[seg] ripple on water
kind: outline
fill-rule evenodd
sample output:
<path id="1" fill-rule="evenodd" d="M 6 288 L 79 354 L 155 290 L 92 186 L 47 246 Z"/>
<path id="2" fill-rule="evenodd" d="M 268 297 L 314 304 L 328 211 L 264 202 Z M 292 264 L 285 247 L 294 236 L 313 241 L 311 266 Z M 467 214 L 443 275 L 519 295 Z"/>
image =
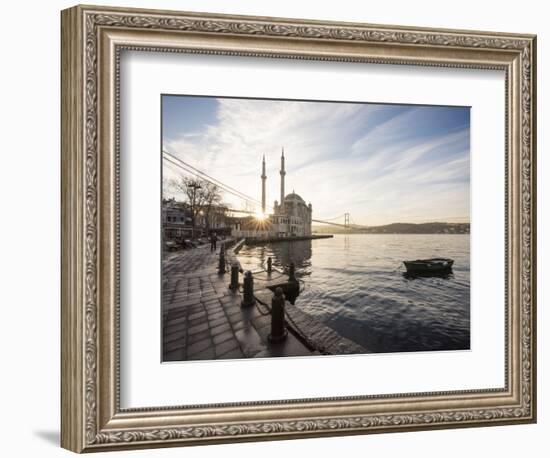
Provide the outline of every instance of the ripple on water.
<path id="1" fill-rule="evenodd" d="M 332 239 L 273 244 L 265 246 L 244 247 L 238 255 L 246 269 L 258 270 L 270 255 L 276 268 L 286 268 L 291 261 L 295 263 L 297 276 L 305 282 L 305 289 L 296 301 L 297 306 L 320 319 L 344 336 L 353 340 L 374 352 L 418 351 L 468 349 L 470 345 L 470 276 L 469 235 L 392 235 L 356 234 L 350 235 L 337 235 Z M 426 277 L 411 279 L 403 276 L 402 260 L 435 257 L 448 256 L 455 260 L 453 272 L 448 278 Z"/>

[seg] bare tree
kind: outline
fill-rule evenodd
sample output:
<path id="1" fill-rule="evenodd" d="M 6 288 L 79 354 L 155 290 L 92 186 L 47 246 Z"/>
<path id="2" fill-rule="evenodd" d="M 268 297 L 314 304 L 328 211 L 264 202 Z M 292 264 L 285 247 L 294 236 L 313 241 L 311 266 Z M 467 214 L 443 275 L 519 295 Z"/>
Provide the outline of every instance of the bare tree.
<path id="1" fill-rule="evenodd" d="M 211 218 L 216 209 L 221 205 L 222 201 L 221 191 L 219 187 L 211 183 L 206 182 L 206 187 L 204 207 L 203 211 L 206 230 L 210 227 Z"/>
<path id="2" fill-rule="evenodd" d="M 213 208 L 220 205 L 222 200 L 221 189 L 216 185 L 208 181 L 201 179 L 182 175 L 179 178 L 171 180 L 171 186 L 177 192 L 183 195 L 189 206 L 191 213 L 191 219 L 193 238 L 195 235 L 195 230 L 199 216 L 203 216 L 205 229 L 208 230 Z"/>

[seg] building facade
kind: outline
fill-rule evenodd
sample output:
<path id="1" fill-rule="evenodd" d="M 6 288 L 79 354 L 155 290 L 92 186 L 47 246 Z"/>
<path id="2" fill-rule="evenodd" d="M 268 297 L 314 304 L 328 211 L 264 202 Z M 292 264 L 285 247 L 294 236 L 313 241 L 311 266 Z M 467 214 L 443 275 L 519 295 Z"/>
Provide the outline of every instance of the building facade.
<path id="1" fill-rule="evenodd" d="M 307 204 L 304 199 L 293 191 L 293 192 L 285 196 L 285 178 L 286 174 L 285 165 L 284 147 L 281 154 L 280 181 L 280 201 L 275 200 L 272 214 L 266 215 L 266 181 L 267 179 L 265 161 L 265 155 L 262 159 L 262 171 L 261 176 L 262 184 L 261 188 L 262 192 L 261 200 L 263 221 L 258 221 L 251 217 L 242 218 L 239 225 L 231 232 L 235 237 L 257 237 L 261 238 L 282 237 L 297 237 L 310 236 L 312 232 L 312 207 L 311 203 Z"/>
<path id="2" fill-rule="evenodd" d="M 293 192 L 285 197 L 281 206 L 276 200 L 274 207 L 274 213 L 269 218 L 273 227 L 273 234 L 280 237 L 294 237 L 307 236 L 311 235 L 312 219 L 312 204 L 306 204 L 302 197 Z"/>
<path id="3" fill-rule="evenodd" d="M 195 237 L 202 237 L 209 236 L 213 231 L 220 235 L 229 235 L 232 226 L 227 216 L 227 208 L 224 206 L 214 206 L 202 209 L 196 215 L 195 227 L 193 229 L 192 220 L 192 211 L 186 203 L 170 199 L 164 199 L 162 203 L 162 224 L 164 240 L 174 240 L 178 241 Z"/>
<path id="4" fill-rule="evenodd" d="M 162 224 L 164 240 L 178 240 L 188 238 L 191 236 L 192 229 L 191 224 L 191 212 L 183 202 L 178 202 L 173 198 L 171 199 L 164 199 L 162 203 Z"/>
<path id="5" fill-rule="evenodd" d="M 286 174 L 285 165 L 284 147 L 281 154 L 280 181 L 280 201 L 275 201 L 273 214 L 269 217 L 272 227 L 272 231 L 275 236 L 282 237 L 295 237 L 310 236 L 312 231 L 312 203 L 306 204 L 303 198 L 294 192 L 285 196 L 285 178 Z"/>

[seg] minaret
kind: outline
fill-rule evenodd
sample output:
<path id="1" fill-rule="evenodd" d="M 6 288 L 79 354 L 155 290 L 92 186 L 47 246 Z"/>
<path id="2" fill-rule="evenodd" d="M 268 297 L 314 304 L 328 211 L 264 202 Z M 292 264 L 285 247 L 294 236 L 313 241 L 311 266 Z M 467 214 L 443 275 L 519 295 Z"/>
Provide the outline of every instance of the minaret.
<path id="1" fill-rule="evenodd" d="M 285 174 L 286 176 L 285 168 L 284 147 L 282 148 L 281 165 L 280 174 L 281 178 L 280 193 L 280 203 L 282 206 L 284 202 L 285 192 Z"/>
<path id="2" fill-rule="evenodd" d="M 261 177 L 262 181 L 262 214 L 265 215 L 266 211 L 266 177 L 267 179 L 266 172 L 265 156 L 264 154 L 262 161 L 262 173 Z"/>

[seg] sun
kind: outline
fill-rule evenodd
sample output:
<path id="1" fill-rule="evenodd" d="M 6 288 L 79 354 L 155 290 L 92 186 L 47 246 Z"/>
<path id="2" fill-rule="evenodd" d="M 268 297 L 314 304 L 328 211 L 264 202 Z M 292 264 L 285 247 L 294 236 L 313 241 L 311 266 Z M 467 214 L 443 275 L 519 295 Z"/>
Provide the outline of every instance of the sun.
<path id="1" fill-rule="evenodd" d="M 254 216 L 256 220 L 261 221 L 265 221 L 266 219 L 266 215 L 260 210 L 258 210 L 255 214 Z"/>

